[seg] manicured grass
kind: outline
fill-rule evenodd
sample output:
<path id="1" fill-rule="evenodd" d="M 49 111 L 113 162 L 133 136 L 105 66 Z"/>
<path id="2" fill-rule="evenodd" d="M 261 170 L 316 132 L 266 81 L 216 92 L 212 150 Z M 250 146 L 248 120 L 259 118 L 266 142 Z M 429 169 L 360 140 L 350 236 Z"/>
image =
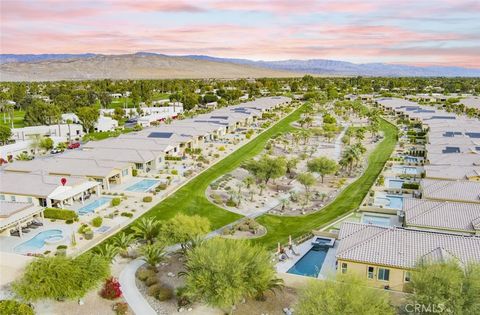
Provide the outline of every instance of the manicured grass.
<path id="1" fill-rule="evenodd" d="M 14 128 L 21 128 L 25 126 L 24 120 L 25 112 L 22 110 L 15 110 L 13 114 L 13 118 Z M 6 117 L 6 122 L 4 122 L 4 114 L 2 113 L 0 113 L 0 125 L 5 125 L 9 127 L 11 127 L 11 123 L 8 119 L 8 114 L 5 114 L 7 118 Z"/>
<path id="2" fill-rule="evenodd" d="M 253 242 L 262 244 L 269 248 L 274 248 L 278 242 L 286 243 L 290 234 L 294 238 L 325 225 L 342 215 L 348 212 L 358 208 L 364 198 L 375 181 L 394 149 L 397 139 L 398 132 L 396 127 L 387 122 L 382 120 L 379 128 L 384 132 L 385 137 L 382 141 L 369 156 L 369 164 L 363 175 L 340 193 L 334 201 L 319 212 L 304 216 L 286 217 L 288 216 L 264 215 L 256 219 L 258 222 L 267 228 L 267 234 L 260 238 L 253 240 Z"/>
<path id="3" fill-rule="evenodd" d="M 142 216 L 147 217 L 153 217 L 159 220 L 165 220 L 171 218 L 178 213 L 183 213 L 189 215 L 198 215 L 206 217 L 210 220 L 213 229 L 219 228 L 240 218 L 241 216 L 223 209 L 210 202 L 205 196 L 205 192 L 211 182 L 238 167 L 246 160 L 253 157 L 262 152 L 267 141 L 276 134 L 291 129 L 290 123 L 299 119 L 302 108 L 299 108 L 256 138 L 233 153 L 192 180 L 171 196 L 162 201 L 149 211 Z"/>

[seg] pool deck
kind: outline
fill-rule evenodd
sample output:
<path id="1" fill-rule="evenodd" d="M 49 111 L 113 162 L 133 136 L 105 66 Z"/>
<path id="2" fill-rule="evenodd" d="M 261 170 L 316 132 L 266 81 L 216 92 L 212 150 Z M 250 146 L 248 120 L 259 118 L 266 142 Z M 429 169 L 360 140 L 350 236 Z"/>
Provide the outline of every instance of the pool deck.
<path id="1" fill-rule="evenodd" d="M 278 273 L 285 273 L 299 260 L 312 248 L 311 243 L 319 236 L 314 236 L 308 240 L 294 247 L 295 252 L 299 255 L 295 255 L 287 249 L 287 253 L 289 258 L 276 264 L 276 269 Z M 325 279 L 332 275 L 336 273 L 336 252 L 338 245 L 338 241 L 336 241 L 334 247 L 329 248 L 321 269 L 317 278 L 320 279 Z M 310 277 L 293 274 L 288 275 L 303 277 L 312 278 Z"/>

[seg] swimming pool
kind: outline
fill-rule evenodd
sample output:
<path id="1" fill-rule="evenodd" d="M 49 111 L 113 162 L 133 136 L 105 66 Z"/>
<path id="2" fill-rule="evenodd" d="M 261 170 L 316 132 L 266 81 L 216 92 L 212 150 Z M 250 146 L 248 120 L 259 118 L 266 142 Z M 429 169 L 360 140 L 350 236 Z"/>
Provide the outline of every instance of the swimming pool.
<path id="1" fill-rule="evenodd" d="M 389 179 L 388 182 L 388 187 L 394 189 L 401 189 L 404 182 L 403 180 L 391 179 Z"/>
<path id="2" fill-rule="evenodd" d="M 111 198 L 106 197 L 102 197 L 78 209 L 77 212 L 80 215 L 82 215 L 94 212 L 96 209 L 102 206 L 111 202 Z"/>
<path id="3" fill-rule="evenodd" d="M 138 192 L 147 192 L 149 191 L 160 183 L 160 181 L 158 180 L 148 179 L 144 179 L 126 188 L 125 191 Z"/>
<path id="4" fill-rule="evenodd" d="M 385 195 L 387 196 L 380 196 L 375 198 L 375 205 L 380 205 L 386 208 L 397 209 L 402 209 L 403 205 L 403 196 Z"/>
<path id="5" fill-rule="evenodd" d="M 328 248 L 318 247 L 320 248 L 311 249 L 287 271 L 287 273 L 300 275 L 314 277 L 316 278 L 320 272 L 328 251 Z"/>
<path id="6" fill-rule="evenodd" d="M 417 175 L 418 173 L 418 171 L 416 167 L 400 166 L 395 166 L 391 169 L 394 171 L 401 174 L 412 175 Z"/>
<path id="7" fill-rule="evenodd" d="M 31 252 L 36 252 L 45 246 L 46 241 L 52 242 L 59 241 L 63 238 L 63 234 L 62 230 L 56 229 L 48 230 L 39 233 L 29 240 L 22 243 L 14 248 L 15 252 L 23 254 Z"/>
<path id="8" fill-rule="evenodd" d="M 364 216 L 363 214 L 362 222 L 366 224 L 370 224 L 382 226 L 391 226 L 391 221 L 389 217 L 379 216 L 365 214 Z"/>

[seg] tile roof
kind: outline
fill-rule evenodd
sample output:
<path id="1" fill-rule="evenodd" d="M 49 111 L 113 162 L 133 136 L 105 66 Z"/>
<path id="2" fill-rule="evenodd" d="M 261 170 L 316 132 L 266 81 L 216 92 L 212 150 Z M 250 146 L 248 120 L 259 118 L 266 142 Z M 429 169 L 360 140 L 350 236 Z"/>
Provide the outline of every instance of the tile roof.
<path id="1" fill-rule="evenodd" d="M 426 178 L 421 180 L 420 184 L 423 198 L 441 200 L 459 201 L 480 203 L 480 182 L 461 180 L 454 181 L 431 179 Z"/>
<path id="2" fill-rule="evenodd" d="M 448 256 L 454 257 L 464 264 L 471 262 L 480 262 L 480 237 L 468 235 L 459 235 L 395 227 L 382 227 L 365 224 L 349 222 L 342 223 L 339 235 L 339 245 L 336 255 L 337 259 L 361 262 L 387 266 L 405 269 L 414 268 L 416 264 L 424 260 L 439 259 L 448 255 L 444 253 L 449 252 Z"/>

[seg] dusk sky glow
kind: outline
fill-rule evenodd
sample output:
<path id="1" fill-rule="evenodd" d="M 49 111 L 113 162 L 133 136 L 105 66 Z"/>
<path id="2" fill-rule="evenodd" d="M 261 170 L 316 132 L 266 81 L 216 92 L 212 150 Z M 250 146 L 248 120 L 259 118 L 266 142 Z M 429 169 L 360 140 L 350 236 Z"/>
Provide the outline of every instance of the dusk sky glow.
<path id="1" fill-rule="evenodd" d="M 118 54 L 145 51 L 175 55 L 198 54 L 225 57 L 272 60 L 289 59 L 333 59 L 358 63 L 371 62 L 399 63 L 417 65 L 441 65 L 480 68 L 480 0 L 452 0 L 410 1 L 373 0 L 357 1 L 345 0 L 329 1 L 295 0 L 260 1 L 256 0 L 236 1 L 199 0 L 191 1 L 99 0 L 95 1 L 81 0 L 62 1 L 54 0 L 1 0 L 1 52 L 22 54 L 59 53 L 93 53 Z"/>

